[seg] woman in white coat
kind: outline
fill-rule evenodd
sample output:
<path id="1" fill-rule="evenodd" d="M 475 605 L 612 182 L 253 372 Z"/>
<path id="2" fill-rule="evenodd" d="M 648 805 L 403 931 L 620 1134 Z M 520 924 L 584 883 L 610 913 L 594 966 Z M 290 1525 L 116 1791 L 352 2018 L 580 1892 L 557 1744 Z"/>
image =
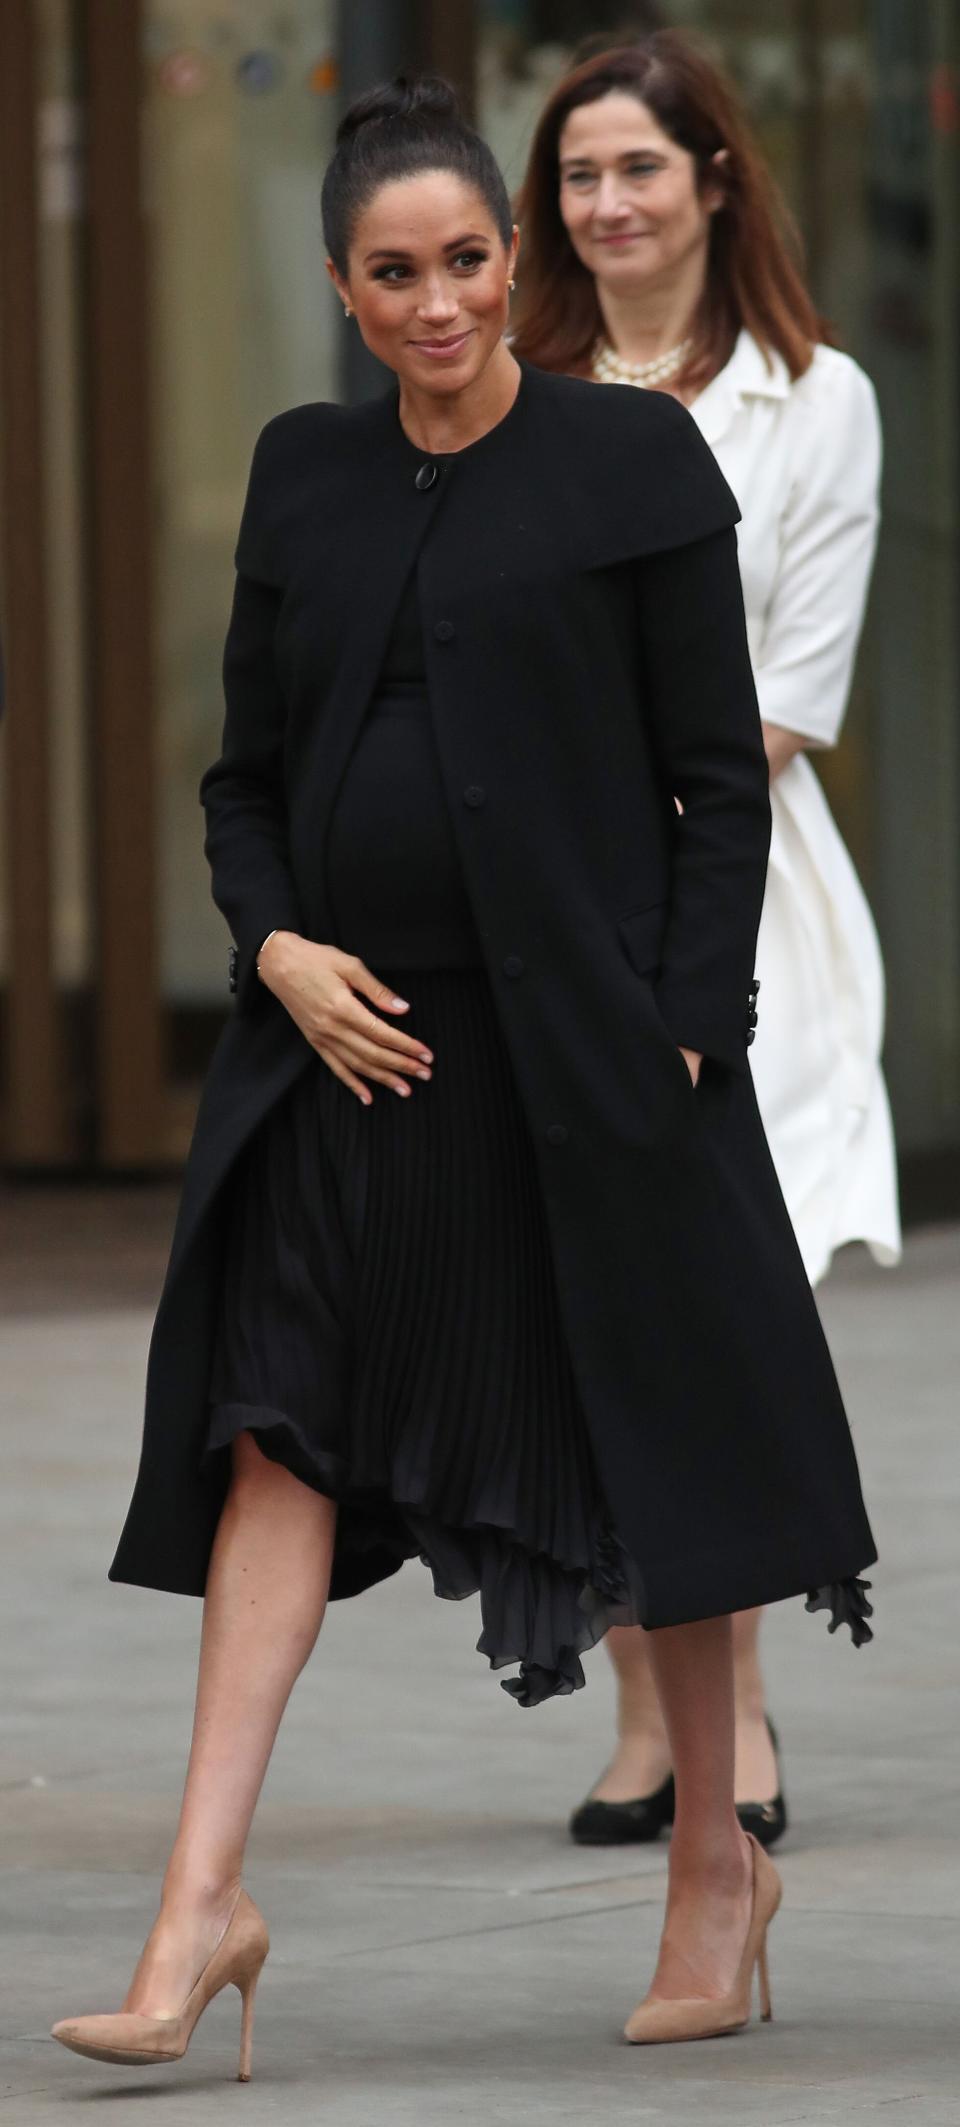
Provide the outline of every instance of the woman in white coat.
<path id="1" fill-rule="evenodd" d="M 895 1263 L 900 1250 L 895 1151 L 881 1064 L 884 994 L 881 954 L 865 897 L 807 753 L 836 743 L 845 710 L 874 553 L 879 516 L 880 430 L 872 385 L 853 361 L 831 344 L 790 254 L 783 207 L 737 100 L 721 71 L 679 32 L 658 31 L 630 46 L 596 55 L 558 83 L 538 123 L 520 203 L 523 248 L 512 345 L 527 360 L 610 383 L 671 391 L 689 407 L 740 503 L 739 551 L 749 635 L 771 779 L 773 834 L 757 964 L 761 987 L 761 1035 L 752 1051 L 756 1094 L 808 1277 L 819 1282 L 839 1245 L 860 1239 L 881 1263 Z M 653 1838 L 672 1817 L 670 1746 L 661 1721 L 641 1629 L 624 1627 L 607 1635 L 619 1682 L 619 1740 L 615 1756 L 570 1826 L 580 1842 L 609 1844 Z M 767 1718 L 758 1655 L 759 1611 L 736 1620 L 737 1678 L 736 1796 L 742 1823 L 769 1845 L 787 1824 L 775 1734 Z"/>

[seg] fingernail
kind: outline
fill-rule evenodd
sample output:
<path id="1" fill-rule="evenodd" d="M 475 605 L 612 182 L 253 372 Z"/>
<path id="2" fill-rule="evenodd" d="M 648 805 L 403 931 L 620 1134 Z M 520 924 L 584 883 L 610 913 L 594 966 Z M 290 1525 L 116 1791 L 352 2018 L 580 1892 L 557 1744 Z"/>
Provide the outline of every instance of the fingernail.
<path id="1" fill-rule="evenodd" d="M 432 1074 L 430 1070 L 426 1069 L 417 1070 L 416 1076 L 423 1081 L 430 1081 Z"/>
<path id="2" fill-rule="evenodd" d="M 358 1096 L 362 1104 L 368 1106 L 372 1104 L 372 1095 L 368 1093 L 363 1093 Z"/>
<path id="3" fill-rule="evenodd" d="M 434 1054 L 425 1048 L 420 1051 L 421 1058 L 424 1063 L 431 1064 L 434 1060 Z"/>
<path id="4" fill-rule="evenodd" d="M 409 1097 L 410 1091 L 410 1087 L 405 1083 L 399 1083 L 394 1085 L 393 1089 L 400 1097 L 405 1098 Z"/>
<path id="5" fill-rule="evenodd" d="M 391 1000 L 391 1004 L 392 1008 L 400 1010 L 405 1010 L 409 1009 L 409 1005 L 407 1001 L 395 996 Z"/>

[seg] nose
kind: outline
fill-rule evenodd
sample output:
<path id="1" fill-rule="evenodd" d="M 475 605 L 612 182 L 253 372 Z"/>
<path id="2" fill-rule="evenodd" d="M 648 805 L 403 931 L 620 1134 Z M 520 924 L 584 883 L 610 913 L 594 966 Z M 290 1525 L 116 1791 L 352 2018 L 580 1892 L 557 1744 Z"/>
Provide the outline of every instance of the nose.
<path id="1" fill-rule="evenodd" d="M 602 173 L 597 193 L 595 197 L 595 212 L 598 218 L 604 221 L 616 222 L 625 218 L 629 213 L 629 205 L 623 194 L 618 174 L 612 170 Z"/>
<path id="2" fill-rule="evenodd" d="M 425 285 L 418 307 L 418 315 L 426 323 L 434 324 L 447 323 L 455 319 L 459 309 L 459 299 L 456 291 L 444 277 L 439 276 Z"/>

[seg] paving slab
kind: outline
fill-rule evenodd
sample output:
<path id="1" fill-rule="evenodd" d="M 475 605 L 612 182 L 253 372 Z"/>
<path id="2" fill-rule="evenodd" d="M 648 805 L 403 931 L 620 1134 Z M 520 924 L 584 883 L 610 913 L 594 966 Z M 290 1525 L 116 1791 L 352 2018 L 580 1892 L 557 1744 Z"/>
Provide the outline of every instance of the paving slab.
<path id="1" fill-rule="evenodd" d="M 684 2127 L 956 2127 L 960 2117 L 960 1849 L 958 1582 L 960 1232 L 944 1229 L 913 1236 L 902 1272 L 882 1275 L 855 1253 L 843 1259 L 822 1304 L 847 1395 L 881 1548 L 875 1646 L 857 1654 L 794 1604 L 778 1607 L 765 1627 L 770 1696 L 784 1744 L 793 1826 L 781 1850 L 786 1898 L 770 1942 L 775 2023 L 715 2045 L 631 2050 L 618 2035 L 655 1956 L 667 1850 L 580 1851 L 564 1836 L 567 1811 L 586 1790 L 608 1748 L 614 1689 L 602 1649 L 588 1658 L 586 1691 L 530 1712 L 515 1706 L 475 1653 L 475 1606 L 438 1604 L 421 1567 L 333 1612 L 285 1723 L 251 1846 L 249 1882 L 271 1921 L 274 1946 L 259 1991 L 253 2085 L 234 2084 L 239 2002 L 232 1992 L 209 2011 L 183 2064 L 149 2073 L 102 2069 L 64 2054 L 46 2035 L 55 2015 L 117 2000 L 151 1913 L 181 1784 L 200 1611 L 191 1601 L 108 1587 L 104 1575 L 127 1496 L 137 1442 L 150 1293 L 162 1260 L 163 1206 L 145 1199 L 147 1236 L 138 1250 L 128 1199 L 114 1227 L 102 1202 L 46 1238 L 34 1204 L 0 1340 L 4 1490 L 0 1508 L 0 1884 L 5 1966 L 0 2038 L 0 2122 L 233 2127 L 237 2118 L 328 2127 L 527 2127 L 539 2121 Z M 92 1244 L 133 1261 L 112 1305 L 109 1261 L 81 1262 Z"/>

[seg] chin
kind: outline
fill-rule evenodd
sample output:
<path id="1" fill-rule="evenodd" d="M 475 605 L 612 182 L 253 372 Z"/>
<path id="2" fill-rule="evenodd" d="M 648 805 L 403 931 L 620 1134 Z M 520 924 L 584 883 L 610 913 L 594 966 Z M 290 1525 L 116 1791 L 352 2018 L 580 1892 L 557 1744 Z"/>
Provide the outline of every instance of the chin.
<path id="1" fill-rule="evenodd" d="M 601 291 L 606 287 L 612 294 L 623 296 L 641 293 L 650 281 L 655 280 L 658 269 L 653 261 L 649 261 L 641 268 L 635 258 L 629 261 L 623 260 L 619 270 L 611 269 L 611 261 L 605 261 L 595 271 L 596 284 Z"/>
<path id="2" fill-rule="evenodd" d="M 403 381 L 441 397 L 458 392 L 474 382 L 482 373 L 494 351 L 497 340 L 478 348 L 476 341 L 471 341 L 458 356 L 448 361 L 432 361 L 428 358 L 403 359 L 402 366 L 392 364 Z"/>

